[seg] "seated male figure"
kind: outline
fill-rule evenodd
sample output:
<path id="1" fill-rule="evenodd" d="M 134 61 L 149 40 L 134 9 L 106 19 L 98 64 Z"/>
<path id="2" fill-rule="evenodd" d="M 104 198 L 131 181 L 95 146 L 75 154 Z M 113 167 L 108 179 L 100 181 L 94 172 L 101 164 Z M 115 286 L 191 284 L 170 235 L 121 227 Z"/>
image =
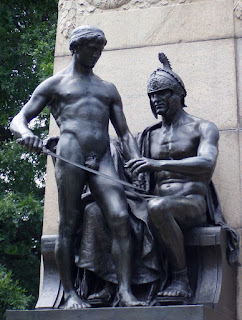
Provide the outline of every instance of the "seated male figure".
<path id="1" fill-rule="evenodd" d="M 206 208 L 205 195 L 213 174 L 218 153 L 218 146 L 219 132 L 214 124 L 191 115 L 184 111 L 184 99 L 187 94 L 183 83 L 179 76 L 173 72 L 167 57 L 163 54 L 159 54 L 160 61 L 163 65 L 163 69 L 156 70 L 151 76 L 148 83 L 148 93 L 153 114 L 162 118 L 162 123 L 149 132 L 149 144 L 148 157 L 130 160 L 126 165 L 133 173 L 150 172 L 153 184 L 152 193 L 158 197 L 149 201 L 148 208 L 150 218 L 155 228 L 163 253 L 167 256 L 171 275 L 171 281 L 167 288 L 161 288 L 158 297 L 191 297 L 192 293 L 189 284 L 185 254 L 183 234 L 184 230 L 192 227 L 205 225 L 206 221 Z"/>

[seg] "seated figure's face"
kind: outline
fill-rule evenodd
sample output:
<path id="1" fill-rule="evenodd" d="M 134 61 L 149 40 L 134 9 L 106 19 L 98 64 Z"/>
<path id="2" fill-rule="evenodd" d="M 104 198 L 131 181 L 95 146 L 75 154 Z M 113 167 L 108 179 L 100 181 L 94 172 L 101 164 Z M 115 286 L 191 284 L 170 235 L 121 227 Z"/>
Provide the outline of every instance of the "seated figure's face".
<path id="1" fill-rule="evenodd" d="M 172 90 L 168 89 L 163 89 L 165 90 L 160 90 L 156 92 L 150 94 L 150 98 L 152 103 L 153 103 L 157 115 L 165 116 L 169 109 L 169 100 L 172 95 Z"/>
<path id="2" fill-rule="evenodd" d="M 93 68 L 100 57 L 102 52 L 104 48 L 104 44 L 101 41 L 91 40 L 79 46 L 77 46 L 76 51 L 76 57 L 78 62 L 82 65 L 88 68 Z"/>

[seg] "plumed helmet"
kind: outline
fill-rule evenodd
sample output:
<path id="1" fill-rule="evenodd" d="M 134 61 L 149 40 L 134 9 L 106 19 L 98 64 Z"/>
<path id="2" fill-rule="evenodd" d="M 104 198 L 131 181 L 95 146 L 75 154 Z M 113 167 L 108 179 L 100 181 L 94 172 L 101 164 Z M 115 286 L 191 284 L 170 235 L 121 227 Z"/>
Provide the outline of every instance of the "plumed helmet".
<path id="1" fill-rule="evenodd" d="M 184 97 L 186 96 L 186 92 L 184 84 L 180 77 L 175 73 L 173 72 L 169 61 L 167 57 L 164 53 L 159 53 L 158 55 L 159 61 L 163 64 L 163 68 L 159 68 L 151 74 L 151 75 L 148 81 L 147 91 L 150 98 L 150 102 L 152 111 L 155 117 L 156 118 L 157 118 L 157 114 L 155 108 L 155 107 L 152 102 L 151 99 L 150 95 L 155 92 L 162 90 L 168 89 L 172 90 L 173 93 L 179 95 L 182 99 L 184 105 Z"/>
<path id="2" fill-rule="evenodd" d="M 163 68 L 162 69 L 160 68 L 153 72 L 150 77 L 148 81 L 148 94 L 162 90 L 167 89 L 172 90 L 174 94 L 175 93 L 184 97 L 186 96 L 186 92 L 184 84 L 180 77 L 175 73 L 172 70 L 170 63 L 168 59 L 164 53 L 159 53 L 158 55 L 159 61 L 163 64 Z"/>

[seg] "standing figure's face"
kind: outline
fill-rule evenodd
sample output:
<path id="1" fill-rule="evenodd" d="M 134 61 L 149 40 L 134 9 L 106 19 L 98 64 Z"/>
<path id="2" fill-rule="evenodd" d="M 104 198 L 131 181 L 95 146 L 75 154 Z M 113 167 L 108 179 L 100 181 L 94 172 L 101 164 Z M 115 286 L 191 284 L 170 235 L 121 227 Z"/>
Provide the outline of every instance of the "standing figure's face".
<path id="1" fill-rule="evenodd" d="M 157 115 L 165 116 L 169 109 L 169 100 L 172 95 L 172 91 L 169 89 L 164 89 L 150 94 L 150 97 L 151 101 L 153 104 Z"/>
<path id="2" fill-rule="evenodd" d="M 98 41 L 93 40 L 91 40 L 86 43 L 76 47 L 76 58 L 79 63 L 83 66 L 87 67 L 88 68 L 93 68 L 100 57 L 102 52 L 104 48 L 104 44 Z"/>

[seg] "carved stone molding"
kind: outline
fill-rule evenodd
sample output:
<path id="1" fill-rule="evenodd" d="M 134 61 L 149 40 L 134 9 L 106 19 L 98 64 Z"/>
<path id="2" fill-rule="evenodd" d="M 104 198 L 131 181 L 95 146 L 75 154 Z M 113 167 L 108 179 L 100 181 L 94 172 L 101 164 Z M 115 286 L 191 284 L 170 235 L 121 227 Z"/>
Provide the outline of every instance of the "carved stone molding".
<path id="1" fill-rule="evenodd" d="M 60 30 L 64 37 L 69 38 L 70 35 L 72 31 L 76 26 L 76 20 L 77 10 L 76 1 L 65 1 L 61 0 L 59 3 L 59 17 L 60 15 L 59 22 Z"/>
<path id="2" fill-rule="evenodd" d="M 91 5 L 96 6 L 94 7 L 106 10 L 104 9 L 113 9 L 118 8 L 130 2 L 130 0 L 87 0 L 87 2 Z"/>
<path id="3" fill-rule="evenodd" d="M 237 0 L 235 1 L 234 10 L 235 15 L 238 19 L 242 20 L 242 0 Z"/>
<path id="4" fill-rule="evenodd" d="M 195 0 L 59 0 L 59 24 L 60 30 L 64 37 L 67 38 L 69 37 L 71 32 L 76 26 L 77 16 L 85 16 L 90 14 L 94 12 L 102 12 L 106 10 L 119 10 L 140 9 L 152 7 L 158 7 L 177 4 L 190 3 Z M 202 1 L 204 0 L 197 0 Z"/>

